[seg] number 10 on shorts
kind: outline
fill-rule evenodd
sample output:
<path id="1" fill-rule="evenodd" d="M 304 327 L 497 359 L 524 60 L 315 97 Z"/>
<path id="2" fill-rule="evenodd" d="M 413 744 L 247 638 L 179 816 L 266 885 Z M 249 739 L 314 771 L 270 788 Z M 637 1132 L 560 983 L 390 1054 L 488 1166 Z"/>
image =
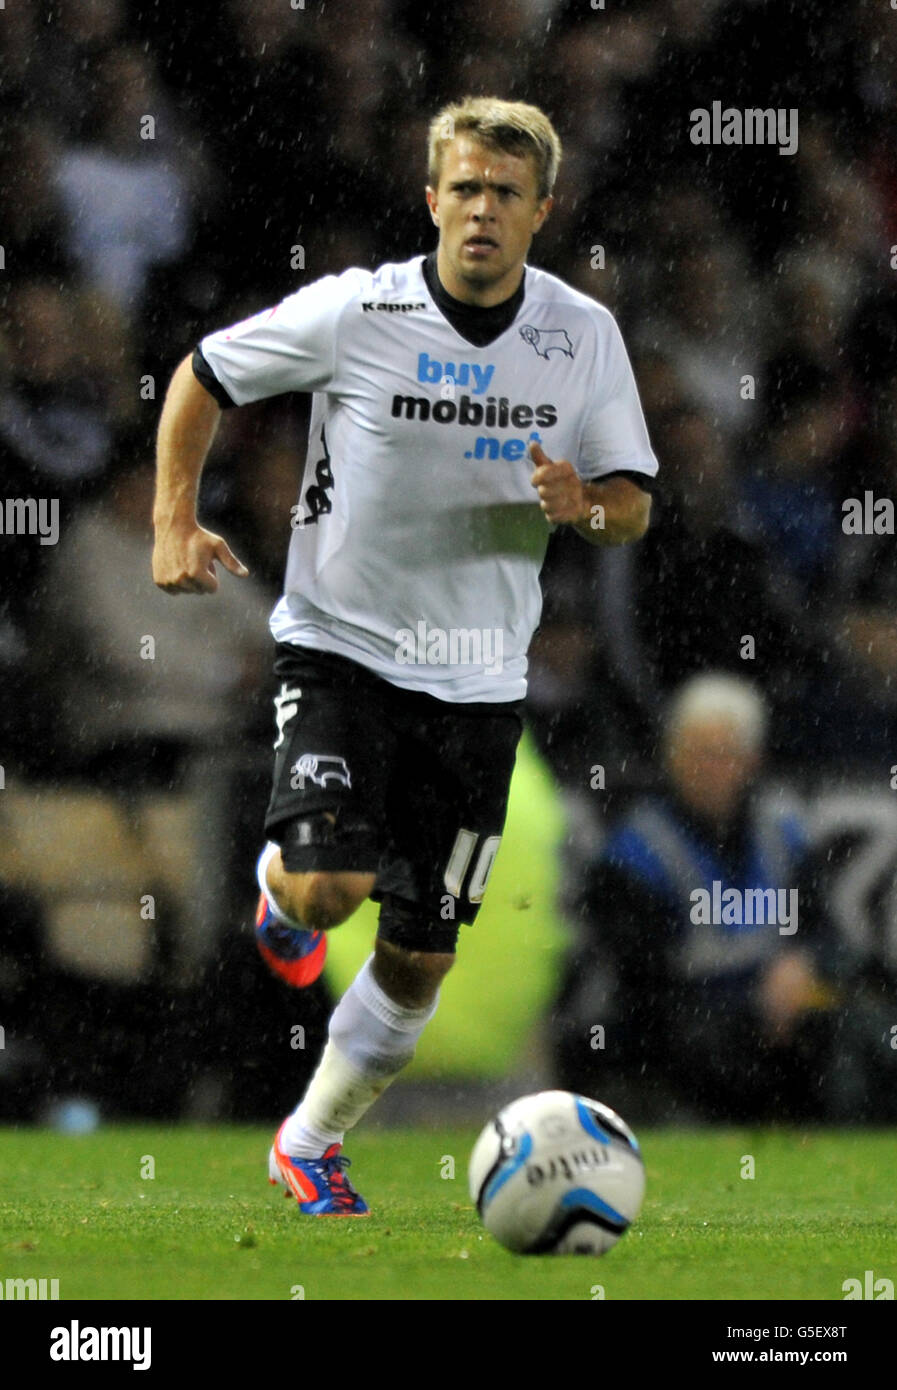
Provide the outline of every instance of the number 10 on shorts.
<path id="1" fill-rule="evenodd" d="M 458 833 L 444 873 L 444 882 L 447 892 L 456 898 L 462 897 L 462 887 L 474 854 L 479 837 L 476 833 L 462 828 Z M 502 837 L 498 835 L 490 835 L 483 840 L 470 880 L 466 897 L 472 903 L 480 903 L 483 898 Z"/>

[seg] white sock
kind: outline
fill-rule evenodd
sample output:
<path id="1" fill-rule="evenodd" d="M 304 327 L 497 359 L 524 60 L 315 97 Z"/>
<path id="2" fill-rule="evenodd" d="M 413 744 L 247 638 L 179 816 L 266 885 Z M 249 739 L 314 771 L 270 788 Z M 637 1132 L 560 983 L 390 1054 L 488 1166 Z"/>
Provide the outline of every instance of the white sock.
<path id="1" fill-rule="evenodd" d="M 267 869 L 274 855 L 280 851 L 280 845 L 269 841 L 260 856 L 257 865 L 257 877 L 259 886 L 267 901 L 276 920 L 284 925 L 295 928 L 302 928 L 302 924 L 288 915 L 279 907 L 267 882 Z"/>
<path id="2" fill-rule="evenodd" d="M 437 1008 L 438 998 L 422 1009 L 407 1009 L 391 1000 L 373 978 L 371 955 L 341 999 L 330 1019 L 329 1037 L 320 1062 L 299 1105 L 285 1123 L 281 1141 L 285 1151 L 296 1158 L 319 1158 L 331 1144 L 342 1142 L 346 1130 L 352 1128 L 413 1057 L 418 1038 Z"/>

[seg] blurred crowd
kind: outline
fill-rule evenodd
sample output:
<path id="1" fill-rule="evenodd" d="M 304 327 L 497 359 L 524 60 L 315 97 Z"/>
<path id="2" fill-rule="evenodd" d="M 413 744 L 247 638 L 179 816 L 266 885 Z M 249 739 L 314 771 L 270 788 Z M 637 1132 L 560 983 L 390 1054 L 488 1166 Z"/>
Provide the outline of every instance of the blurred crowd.
<path id="1" fill-rule="evenodd" d="M 735 669 L 758 679 L 774 704 L 773 752 L 784 760 L 879 764 L 897 721 L 895 582 L 888 535 L 844 536 L 842 501 L 891 494 L 897 478 L 897 297 L 891 247 L 897 240 L 897 24 L 887 6 L 863 0 L 840 6 L 688 0 L 624 0 L 598 9 L 584 0 L 513 0 L 428 7 L 397 0 L 293 6 L 282 0 L 225 3 L 215 17 L 118 0 L 22 0 L 0 25 L 3 122 L 0 175 L 6 194 L 0 347 L 0 456 L 8 495 L 59 497 L 63 536 L 73 537 L 88 509 L 112 507 L 122 474 L 147 463 L 161 399 L 173 366 L 201 335 L 326 273 L 429 250 L 434 236 L 423 203 L 426 122 L 443 101 L 471 91 L 537 100 L 553 116 L 566 146 L 555 206 L 532 258 L 614 310 L 630 349 L 663 480 L 649 539 L 631 552 L 596 554 L 562 537 L 546 568 L 547 614 L 533 658 L 532 713 L 560 775 L 577 783 L 591 764 L 596 723 L 632 770 L 646 756 L 660 699 L 696 668 Z M 303 442 L 304 401 L 289 399 L 226 419 L 204 486 L 203 511 L 250 551 L 265 601 L 276 591 Z M 65 550 L 3 538 L 0 661 L 14 678 L 38 634 L 44 597 L 65 569 Z M 688 112 L 713 104 L 799 111 L 799 148 L 693 145 Z M 127 527 L 126 506 L 103 524 L 110 534 Z"/>
<path id="2" fill-rule="evenodd" d="M 278 593 L 303 454 L 308 401 L 290 397 L 226 414 L 202 484 L 202 516 L 252 568 L 253 578 L 192 613 L 153 589 L 148 570 L 153 434 L 171 370 L 204 333 L 256 310 L 324 274 L 430 251 L 434 233 L 424 205 L 427 122 L 442 103 L 472 93 L 535 101 L 553 117 L 565 150 L 553 211 L 530 258 L 612 309 L 628 345 L 661 475 L 650 533 L 637 547 L 602 551 L 559 533 L 545 563 L 545 617 L 531 656 L 530 724 L 561 785 L 576 797 L 601 762 L 612 785 L 638 790 L 654 780 L 664 704 L 687 677 L 706 670 L 747 676 L 762 690 L 770 711 L 769 754 L 777 767 L 829 778 L 861 770 L 884 785 L 897 748 L 897 582 L 892 533 L 845 534 L 842 502 L 897 495 L 897 12 L 878 0 L 829 5 L 770 0 L 463 0 L 448 6 L 409 0 L 225 0 L 215 9 L 151 5 L 140 0 L 17 0 L 0 23 L 0 181 L 5 193 L 0 311 L 0 460 L 6 496 L 59 498 L 60 544 L 5 533 L 0 539 L 0 678 L 9 692 L 0 720 L 7 770 L 34 779 L 144 777 L 169 788 L 194 752 L 234 737 L 268 746 L 265 612 Z M 799 148 L 693 144 L 689 112 L 712 106 L 798 110 Z M 140 642 L 156 636 L 151 699 Z"/>

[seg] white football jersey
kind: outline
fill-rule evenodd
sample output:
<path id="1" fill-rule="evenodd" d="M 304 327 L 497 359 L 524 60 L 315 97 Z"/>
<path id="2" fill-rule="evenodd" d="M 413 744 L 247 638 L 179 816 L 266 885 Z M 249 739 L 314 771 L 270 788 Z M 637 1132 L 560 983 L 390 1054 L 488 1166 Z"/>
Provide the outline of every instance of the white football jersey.
<path id="1" fill-rule="evenodd" d="M 306 463 L 293 525 L 283 596 L 270 616 L 275 639 L 347 656 L 398 686 L 454 702 L 503 702 L 524 697 L 528 647 L 541 614 L 540 572 L 550 531 L 530 480 L 529 441 L 538 440 L 550 459 L 569 459 L 585 481 L 621 469 L 653 476 L 657 471 L 626 350 L 614 318 L 604 307 L 540 269 L 526 267 L 523 302 L 511 326 L 485 347 L 474 346 L 459 334 L 437 307 L 428 289 L 419 256 L 407 262 L 324 277 L 243 322 L 203 338 L 200 349 L 216 378 L 237 406 L 291 391 L 314 392 Z"/>

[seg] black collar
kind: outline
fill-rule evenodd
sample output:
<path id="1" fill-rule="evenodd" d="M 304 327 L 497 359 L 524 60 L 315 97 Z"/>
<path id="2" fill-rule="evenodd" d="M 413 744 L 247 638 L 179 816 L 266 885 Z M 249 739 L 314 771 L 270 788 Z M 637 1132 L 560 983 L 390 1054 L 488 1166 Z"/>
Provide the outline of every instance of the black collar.
<path id="1" fill-rule="evenodd" d="M 508 329 L 513 322 L 523 302 L 525 293 L 525 272 L 517 289 L 511 297 L 498 305 L 487 307 L 471 305 L 458 300 L 447 292 L 440 281 L 437 270 L 437 252 L 433 251 L 424 259 L 422 270 L 429 291 L 440 311 L 459 334 L 472 344 L 479 347 L 488 345 Z"/>

